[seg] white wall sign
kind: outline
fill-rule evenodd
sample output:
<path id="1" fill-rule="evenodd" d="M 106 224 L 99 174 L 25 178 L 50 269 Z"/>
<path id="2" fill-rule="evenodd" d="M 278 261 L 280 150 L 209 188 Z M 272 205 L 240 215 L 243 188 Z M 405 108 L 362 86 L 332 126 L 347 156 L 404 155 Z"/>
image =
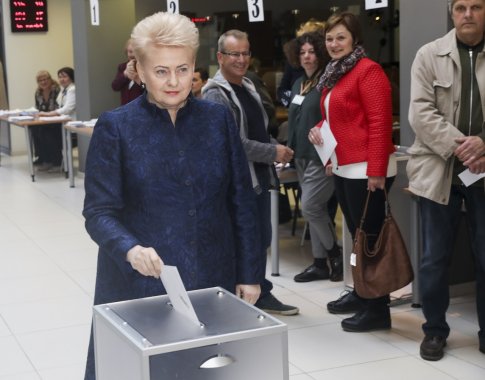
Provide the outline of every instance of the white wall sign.
<path id="1" fill-rule="evenodd" d="M 177 0 L 167 0 L 167 11 L 168 13 L 179 14 L 179 1 Z"/>
<path id="2" fill-rule="evenodd" d="M 383 8 L 388 7 L 388 0 L 365 0 L 365 8 L 366 10 L 379 8 Z"/>
<path id="3" fill-rule="evenodd" d="M 98 0 L 90 0 L 90 7 L 91 21 L 91 25 L 99 26 L 100 25 L 99 18 L 99 4 Z"/>
<path id="4" fill-rule="evenodd" d="M 263 0 L 247 0 L 248 4 L 248 8 L 249 20 L 251 22 L 260 22 L 264 21 L 264 11 Z"/>

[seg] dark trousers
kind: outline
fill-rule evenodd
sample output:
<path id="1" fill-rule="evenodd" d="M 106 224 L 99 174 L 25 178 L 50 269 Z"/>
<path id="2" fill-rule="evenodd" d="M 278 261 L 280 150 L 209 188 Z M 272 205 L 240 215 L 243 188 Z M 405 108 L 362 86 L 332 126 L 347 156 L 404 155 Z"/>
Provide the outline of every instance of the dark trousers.
<path id="1" fill-rule="evenodd" d="M 422 327 L 425 334 L 448 337 L 450 330 L 445 315 L 449 305 L 449 295 L 448 270 L 452 255 L 463 201 L 467 210 L 466 214 L 470 234 L 472 250 L 475 258 L 476 270 L 476 299 L 479 328 L 479 338 L 482 346 L 485 345 L 485 193 L 483 187 L 467 187 L 459 185 L 452 185 L 450 199 L 448 205 L 442 205 L 424 198 L 420 197 L 419 202 L 421 221 L 423 249 L 419 272 L 419 280 L 423 311 L 426 321 Z"/>
<path id="2" fill-rule="evenodd" d="M 257 229 L 260 234 L 260 246 L 259 250 L 264 257 L 265 258 L 263 272 L 266 267 L 267 250 L 271 244 L 272 233 L 271 216 L 271 207 L 270 192 L 267 190 L 263 190 L 260 194 L 256 195 L 257 209 L 258 214 L 257 217 Z M 267 296 L 271 292 L 273 285 L 270 281 L 265 278 L 261 284 L 261 293 L 260 298 Z"/>
<path id="3" fill-rule="evenodd" d="M 31 131 L 34 145 L 35 154 L 41 163 L 49 163 L 58 166 L 62 163 L 62 128 L 61 124 L 51 124 L 33 127 L 31 127 Z"/>
<path id="4" fill-rule="evenodd" d="M 335 193 L 344 216 L 345 222 L 354 240 L 356 230 L 359 226 L 364 208 L 367 195 L 367 179 L 348 179 L 334 175 L 335 187 Z M 382 226 L 385 216 L 385 196 L 383 190 L 375 190 L 370 197 L 364 228 L 369 238 L 373 235 L 377 237 Z M 372 308 L 386 307 L 389 302 L 389 295 L 373 299 L 362 299 L 367 307 Z M 389 190 L 394 180 L 394 176 L 386 179 L 386 189 Z M 372 246 L 373 242 L 369 239 L 369 245 Z"/>

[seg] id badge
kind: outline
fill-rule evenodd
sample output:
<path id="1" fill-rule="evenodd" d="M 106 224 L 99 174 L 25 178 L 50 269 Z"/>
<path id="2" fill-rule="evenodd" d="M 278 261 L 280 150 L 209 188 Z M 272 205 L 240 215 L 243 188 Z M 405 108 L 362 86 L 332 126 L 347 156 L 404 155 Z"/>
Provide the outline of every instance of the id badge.
<path id="1" fill-rule="evenodd" d="M 292 101 L 292 104 L 301 105 L 303 102 L 305 98 L 304 96 L 300 95 L 295 95 Z"/>

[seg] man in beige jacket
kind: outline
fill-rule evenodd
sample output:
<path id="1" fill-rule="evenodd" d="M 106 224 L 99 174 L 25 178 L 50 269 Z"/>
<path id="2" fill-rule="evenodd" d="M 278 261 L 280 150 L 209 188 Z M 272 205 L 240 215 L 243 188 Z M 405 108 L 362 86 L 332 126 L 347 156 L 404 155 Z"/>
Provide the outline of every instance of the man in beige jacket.
<path id="1" fill-rule="evenodd" d="M 423 255 L 419 270 L 420 294 L 426 322 L 422 326 L 425 336 L 420 348 L 420 356 L 426 360 L 437 360 L 442 359 L 450 329 L 445 319 L 449 303 L 448 270 L 457 230 L 457 223 L 463 203 L 466 207 L 476 265 L 477 308 L 479 325 L 479 350 L 485 354 L 485 192 L 483 178 L 467 188 L 457 175 L 467 169 L 476 174 L 485 173 L 485 55 L 484 42 L 485 20 L 485 0 L 449 0 L 450 12 L 455 28 L 443 37 L 425 45 L 418 51 L 412 67 L 409 121 L 416 135 L 415 141 L 410 149 L 411 157 L 407 167 L 410 191 L 419 196 L 423 243 Z"/>

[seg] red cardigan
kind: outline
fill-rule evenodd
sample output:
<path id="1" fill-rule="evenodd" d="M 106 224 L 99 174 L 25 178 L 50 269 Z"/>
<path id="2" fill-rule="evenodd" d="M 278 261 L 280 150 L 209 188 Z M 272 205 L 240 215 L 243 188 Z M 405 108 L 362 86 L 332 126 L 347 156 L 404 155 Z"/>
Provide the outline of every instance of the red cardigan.
<path id="1" fill-rule="evenodd" d="M 339 165 L 343 165 L 368 161 L 367 176 L 386 176 L 389 156 L 395 149 L 392 140 L 392 110 L 391 87 L 387 77 L 379 64 L 367 58 L 362 58 L 355 67 L 341 78 L 332 90 L 329 105 L 329 122 L 331 130 L 337 141 L 336 153 Z M 324 87 L 320 104 L 323 117 L 325 120 L 325 113 L 324 102 L 329 90 Z"/>

